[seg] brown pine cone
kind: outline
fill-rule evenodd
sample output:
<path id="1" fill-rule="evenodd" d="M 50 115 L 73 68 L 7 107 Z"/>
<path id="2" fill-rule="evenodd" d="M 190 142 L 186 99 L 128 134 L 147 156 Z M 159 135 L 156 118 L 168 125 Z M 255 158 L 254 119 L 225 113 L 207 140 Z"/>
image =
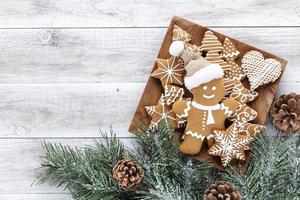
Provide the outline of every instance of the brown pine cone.
<path id="1" fill-rule="evenodd" d="M 125 190 L 129 190 L 137 188 L 140 184 L 142 180 L 144 175 L 144 171 L 142 167 L 138 166 L 137 162 L 133 160 L 121 160 L 114 166 L 113 171 L 113 177 L 117 182 L 119 186 Z"/>
<path id="2" fill-rule="evenodd" d="M 204 193 L 203 200 L 240 200 L 241 198 L 240 194 L 237 190 L 231 183 L 223 181 L 219 181 L 214 184 L 211 185 Z"/>
<path id="3" fill-rule="evenodd" d="M 273 102 L 271 106 L 270 112 L 270 116 L 275 127 L 284 132 L 289 133 L 295 132 L 299 130 L 300 128 L 300 95 L 295 93 L 291 93 L 287 95 L 282 95 Z"/>

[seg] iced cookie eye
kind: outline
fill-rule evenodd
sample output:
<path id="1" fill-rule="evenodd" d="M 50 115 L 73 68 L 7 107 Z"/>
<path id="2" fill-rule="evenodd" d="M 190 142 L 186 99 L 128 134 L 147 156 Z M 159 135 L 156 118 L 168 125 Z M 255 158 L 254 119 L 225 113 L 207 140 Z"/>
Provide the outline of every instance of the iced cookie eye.
<path id="1" fill-rule="evenodd" d="M 207 90 L 207 86 L 205 86 L 207 85 L 203 86 L 203 90 Z"/>
<path id="2" fill-rule="evenodd" d="M 214 92 L 216 90 L 216 86 L 213 86 L 212 89 Z"/>

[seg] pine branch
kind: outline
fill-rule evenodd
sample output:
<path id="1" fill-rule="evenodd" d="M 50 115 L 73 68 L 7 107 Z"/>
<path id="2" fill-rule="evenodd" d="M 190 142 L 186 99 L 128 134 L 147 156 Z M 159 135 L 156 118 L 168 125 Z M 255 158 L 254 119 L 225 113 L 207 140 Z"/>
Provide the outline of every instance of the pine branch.
<path id="1" fill-rule="evenodd" d="M 191 192 L 187 190 L 171 180 L 167 179 L 159 174 L 154 173 L 151 178 L 151 186 L 149 190 L 144 192 L 139 192 L 143 196 L 138 199 L 145 200 L 188 200 L 193 199 L 190 193 Z"/>
<path id="2" fill-rule="evenodd" d="M 63 186 L 70 191 L 75 199 L 87 199 L 91 200 L 95 199 L 132 199 L 134 192 L 126 192 L 120 188 L 118 186 L 114 181 L 112 175 L 112 169 L 115 163 L 119 160 L 125 158 L 128 153 L 121 141 L 117 138 L 115 134 L 111 133 L 109 138 L 107 134 L 103 134 L 104 139 L 96 141 L 95 147 L 88 147 L 81 149 L 71 147 L 59 144 L 43 143 L 43 147 L 45 152 L 45 162 L 43 162 L 36 180 L 37 184 L 47 183 L 53 186 L 59 187 Z"/>
<path id="3" fill-rule="evenodd" d="M 235 184 L 242 194 L 243 198 L 247 200 L 260 199 L 268 200 L 279 199 L 294 199 L 299 197 L 299 149 L 296 151 L 296 138 L 292 136 L 286 139 L 275 139 L 269 136 L 261 136 L 254 141 L 253 150 L 251 156 L 252 158 L 246 176 L 240 175 L 232 171 L 222 176 L 224 180 L 229 180 Z M 290 192 L 286 192 L 288 187 Z"/>
<path id="4" fill-rule="evenodd" d="M 178 193 L 185 191 L 189 195 L 187 199 L 197 199 L 202 198 L 202 193 L 208 186 L 208 179 L 212 166 L 208 163 L 201 163 L 188 156 L 182 154 L 178 151 L 179 143 L 178 138 L 174 133 L 174 131 L 170 125 L 161 123 L 158 130 L 154 133 L 147 128 L 142 128 L 137 135 L 137 142 L 139 145 L 134 151 L 139 153 L 136 156 L 143 165 L 146 170 L 145 183 L 148 189 L 152 192 L 144 193 L 143 198 L 148 199 L 154 198 L 153 195 L 161 196 L 161 198 L 166 197 L 178 197 L 178 199 L 182 199 L 186 196 Z M 167 187 L 173 188 L 173 190 L 169 190 L 159 184 L 163 184 L 162 180 L 166 181 Z M 147 193 L 149 196 L 145 197 Z M 160 188 L 156 187 L 160 186 Z"/>
<path id="5" fill-rule="evenodd" d="M 45 151 L 45 158 L 46 162 L 43 163 L 37 178 L 37 184 L 46 183 L 58 187 L 63 186 L 72 192 L 74 199 L 86 200 L 111 199 L 117 200 L 138 199 L 176 199 L 180 200 L 187 199 L 198 199 L 202 197 L 202 191 L 207 188 L 208 180 L 208 174 L 212 167 L 198 162 L 187 156 L 181 155 L 178 150 L 178 139 L 174 134 L 173 128 L 166 124 L 161 124 L 159 130 L 155 133 L 144 127 L 141 133 L 137 135 L 137 141 L 138 145 L 134 151 L 126 149 L 121 141 L 112 132 L 109 136 L 103 133 L 103 140 L 97 140 L 95 146 L 89 146 L 83 149 L 73 148 L 59 144 L 43 143 L 43 147 Z M 112 177 L 112 170 L 114 165 L 121 159 L 135 159 L 144 168 L 145 174 L 144 178 L 140 187 L 133 191 L 126 191 L 119 187 Z"/>

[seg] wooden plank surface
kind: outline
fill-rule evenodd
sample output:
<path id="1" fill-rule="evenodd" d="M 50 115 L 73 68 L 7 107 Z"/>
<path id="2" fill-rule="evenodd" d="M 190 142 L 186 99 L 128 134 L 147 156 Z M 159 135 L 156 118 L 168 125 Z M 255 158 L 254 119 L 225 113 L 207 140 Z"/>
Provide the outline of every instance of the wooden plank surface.
<path id="1" fill-rule="evenodd" d="M 146 82 L 156 57 L 160 45 L 166 30 L 165 28 L 141 28 L 137 29 L 123 28 L 121 29 L 58 29 L 43 30 L 37 29 L 22 29 L 14 30 L 8 29 L 0 30 L 0 40 L 1 48 L 5 50 L 0 52 L 0 83 L 68 83 L 105 82 Z M 298 28 L 215 28 L 215 30 L 274 54 L 283 57 L 289 61 L 288 66 L 283 76 L 282 81 L 297 81 L 300 70 L 300 66 L 298 62 L 300 51 L 300 27 Z"/>
<path id="2" fill-rule="evenodd" d="M 40 164 L 43 160 L 42 156 L 43 154 L 41 144 L 43 140 L 41 139 L 0 139 L 0 175 L 1 179 L 0 184 L 0 199 L 2 200 L 1 196 L 3 195 L 10 194 L 12 197 L 12 194 L 34 194 L 34 193 L 43 195 L 48 194 L 52 194 L 54 200 L 55 195 L 59 193 L 68 193 L 62 189 L 58 189 L 47 185 L 37 185 L 33 184 Z M 46 139 L 43 141 L 50 142 L 54 142 L 63 144 L 68 145 L 82 147 L 94 144 L 94 140 L 88 139 Z M 131 139 L 122 139 L 125 145 L 130 148 L 135 142 Z"/>
<path id="3" fill-rule="evenodd" d="M 0 118 L 0 138 L 72 138 L 76 137 L 81 138 L 96 137 L 100 136 L 100 130 L 107 131 L 112 127 L 117 132 L 119 137 L 131 137 L 134 136 L 126 131 L 146 83 L 87 83 L 85 84 L 0 84 L 0 109 L 1 113 Z M 287 91 L 293 91 L 300 92 L 299 82 L 282 82 L 279 86 L 278 95 Z"/>
<path id="4" fill-rule="evenodd" d="M 31 138 L 35 137 L 39 138 L 60 137 L 100 137 L 100 130 L 105 131 L 109 130 L 111 125 L 120 137 L 128 137 L 133 135 L 127 132 L 127 128 L 144 87 L 144 83 L 128 83 L 124 84 L 120 83 L 66 83 L 62 84 L 0 84 L 0 137 L 13 138 L 11 137 Z"/>
<path id="5" fill-rule="evenodd" d="M 132 135 L 127 133 L 127 127 L 144 87 L 170 20 L 173 15 L 181 16 L 197 23 L 213 27 L 218 31 L 287 59 L 289 63 L 279 87 L 278 94 L 293 91 L 300 92 L 299 66 L 300 42 L 300 2 L 296 0 L 280 1 L 256 0 L 234 1 L 223 0 L 159 1 L 74 0 L 70 1 L 64 0 L 38 1 L 33 0 L 23 1 L 12 0 L 0 2 L 0 96 L 0 110 L 0 199 L 23 200 L 35 200 L 39 199 L 52 200 L 72 199 L 67 192 L 44 185 L 40 186 L 30 186 L 35 177 L 35 170 L 42 160 L 39 156 L 43 153 L 40 144 L 43 139 L 81 146 L 92 143 L 91 138 L 99 136 L 99 129 L 108 130 L 111 124 L 120 137 L 130 137 L 124 141 L 131 141 Z"/>
<path id="6" fill-rule="evenodd" d="M 43 194 L 37 193 L 39 194 L 0 194 L 0 199 L 6 200 L 10 199 L 8 200 L 72 200 L 72 198 L 70 194 L 69 193 L 63 194 L 65 193 L 49 194 L 50 193 Z"/>
<path id="7" fill-rule="evenodd" d="M 159 0 L 141 0 L 137 1 L 133 0 L 124 1 L 118 0 L 61 0 L 41 1 L 29 0 L 25 1 L 11 0 L 9 1 L 0 1 L 0 26 L 5 28 L 24 27 L 117 27 L 149 27 L 166 26 L 173 15 L 177 15 L 205 25 L 214 26 L 300 26 L 300 2 L 297 0 L 288 0 L 284 1 L 280 0 L 245 0 L 241 1 L 229 0 L 191 0 L 187 1 L 175 0 L 157 1 Z"/>

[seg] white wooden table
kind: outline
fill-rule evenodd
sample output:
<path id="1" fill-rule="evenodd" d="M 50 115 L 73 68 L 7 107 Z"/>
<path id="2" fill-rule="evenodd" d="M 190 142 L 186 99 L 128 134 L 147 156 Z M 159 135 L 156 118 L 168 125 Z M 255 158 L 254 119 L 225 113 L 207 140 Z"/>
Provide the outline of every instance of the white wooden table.
<path id="1" fill-rule="evenodd" d="M 117 0 L 66 0 L 34 1 L 5 0 L 0 2 L 0 154 L 0 200 L 55 200 L 71 199 L 68 192 L 45 185 L 39 186 L 31 186 L 36 174 L 34 170 L 42 160 L 39 156 L 42 155 L 41 141 L 56 142 L 81 146 L 91 144 L 93 139 L 99 137 L 100 129 L 108 131 L 110 124 L 125 142 L 132 140 L 133 135 L 126 131 L 136 107 L 148 77 L 167 27 L 173 15 L 177 15 L 209 27 L 287 59 L 289 63 L 282 80 L 278 94 L 293 91 L 300 92 L 300 0 L 246 0 L 240 1 L 220 0 L 196 0 L 190 1 L 168 0 L 164 1 L 132 0 L 125 1 Z"/>

